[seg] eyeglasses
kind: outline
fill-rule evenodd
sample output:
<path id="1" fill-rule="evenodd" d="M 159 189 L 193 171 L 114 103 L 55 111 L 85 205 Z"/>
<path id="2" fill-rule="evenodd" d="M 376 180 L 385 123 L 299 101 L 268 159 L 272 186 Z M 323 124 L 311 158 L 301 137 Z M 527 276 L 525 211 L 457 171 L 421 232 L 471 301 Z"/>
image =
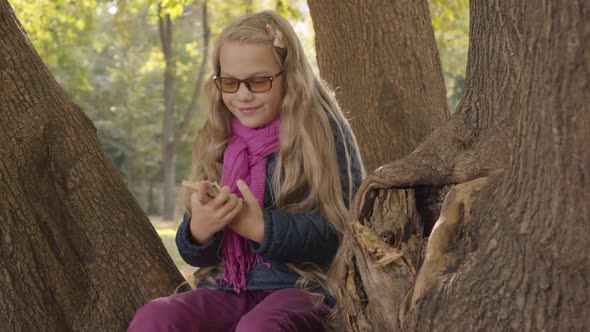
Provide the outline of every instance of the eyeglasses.
<path id="1" fill-rule="evenodd" d="M 284 72 L 282 71 L 273 76 L 266 76 L 254 77 L 241 80 L 235 78 L 227 77 L 222 77 L 214 76 L 213 81 L 215 85 L 220 92 L 229 93 L 234 93 L 238 91 L 241 83 L 244 83 L 249 91 L 254 93 L 258 93 L 265 92 L 271 90 L 273 80 Z"/>

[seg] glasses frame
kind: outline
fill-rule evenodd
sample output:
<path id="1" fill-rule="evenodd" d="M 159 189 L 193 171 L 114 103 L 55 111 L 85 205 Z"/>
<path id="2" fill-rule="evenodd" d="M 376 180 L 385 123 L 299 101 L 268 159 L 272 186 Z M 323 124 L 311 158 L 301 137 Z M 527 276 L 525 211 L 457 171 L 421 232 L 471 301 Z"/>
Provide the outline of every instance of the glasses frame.
<path id="1" fill-rule="evenodd" d="M 270 76 L 260 76 L 243 79 L 242 80 L 232 77 L 227 77 L 213 76 L 213 82 L 216 87 L 220 92 L 225 93 L 236 93 L 239 89 L 241 84 L 244 83 L 249 91 L 253 93 L 262 93 L 270 91 L 272 87 L 274 79 L 281 75 L 285 71 L 281 70 L 280 72 L 274 75 Z M 263 91 L 252 91 L 249 81 L 257 79 L 263 79 L 269 79 L 270 83 L 268 89 Z M 237 87 L 234 91 L 228 92 L 230 91 L 223 91 L 220 85 L 222 79 L 230 79 L 234 80 L 238 82 Z"/>

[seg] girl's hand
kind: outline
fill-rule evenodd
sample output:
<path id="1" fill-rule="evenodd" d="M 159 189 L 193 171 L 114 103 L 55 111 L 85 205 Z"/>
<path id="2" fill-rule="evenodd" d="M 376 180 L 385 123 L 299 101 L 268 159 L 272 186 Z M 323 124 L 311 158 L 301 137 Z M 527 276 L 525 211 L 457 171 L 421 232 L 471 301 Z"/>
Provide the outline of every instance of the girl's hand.
<path id="1" fill-rule="evenodd" d="M 191 195 L 191 204 L 192 214 L 190 224 L 190 228 L 191 234 L 198 244 L 204 245 L 212 238 L 214 234 L 222 229 L 234 219 L 242 209 L 243 205 L 243 200 L 238 198 L 235 194 L 230 193 L 230 188 L 226 186 L 222 187 L 218 195 L 213 199 L 207 196 L 206 192 L 207 188 L 207 183 L 202 181 L 195 192 Z"/>
<path id="2" fill-rule="evenodd" d="M 263 239 L 264 231 L 264 223 L 263 212 L 258 201 L 251 191 L 247 184 L 243 180 L 238 180 L 237 186 L 244 198 L 244 203 L 243 207 L 233 222 L 228 226 L 231 230 L 240 235 L 251 240 L 261 243 Z"/>

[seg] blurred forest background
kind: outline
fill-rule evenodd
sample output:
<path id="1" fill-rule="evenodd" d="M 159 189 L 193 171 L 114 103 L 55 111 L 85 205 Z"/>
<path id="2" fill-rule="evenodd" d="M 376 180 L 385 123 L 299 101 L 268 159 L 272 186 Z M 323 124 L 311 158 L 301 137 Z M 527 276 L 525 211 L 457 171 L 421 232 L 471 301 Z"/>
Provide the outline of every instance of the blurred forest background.
<path id="1" fill-rule="evenodd" d="M 96 127 L 101 144 L 131 192 L 152 220 L 171 255 L 185 276 L 190 274 L 178 256 L 174 244 L 175 227 L 180 220 L 182 211 L 172 211 L 171 204 L 164 201 L 175 202 L 178 186 L 190 168 L 192 140 L 204 117 L 204 97 L 198 93 L 203 82 L 210 74 L 204 64 L 210 45 L 226 22 L 237 15 L 262 9 L 275 9 L 290 21 L 300 37 L 312 66 L 317 70 L 313 25 L 306 2 L 302 0 L 252 0 L 248 1 L 180 0 L 147 1 L 142 0 L 106 1 L 96 0 L 10 0 L 32 43 L 60 85 L 77 104 L 84 108 Z M 430 9 L 445 80 L 449 110 L 454 111 L 462 95 L 468 45 L 469 13 L 467 0 L 429 0 Z M 166 173 L 173 184 L 171 190 L 165 190 Z"/>

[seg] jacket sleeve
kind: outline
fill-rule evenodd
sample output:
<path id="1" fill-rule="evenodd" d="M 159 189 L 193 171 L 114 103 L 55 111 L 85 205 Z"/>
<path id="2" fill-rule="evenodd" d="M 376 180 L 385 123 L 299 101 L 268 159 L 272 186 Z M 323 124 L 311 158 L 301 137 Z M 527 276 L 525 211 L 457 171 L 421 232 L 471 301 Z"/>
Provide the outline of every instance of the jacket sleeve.
<path id="1" fill-rule="evenodd" d="M 278 209 L 270 210 L 263 210 L 265 226 L 263 240 L 260 244 L 251 240 L 251 251 L 265 258 L 284 262 L 295 263 L 310 262 L 322 266 L 329 265 L 337 251 L 339 243 L 338 233 L 328 221 L 321 215 L 316 213 L 302 214 L 291 214 Z M 341 137 L 337 128 L 333 127 L 344 201 L 347 207 L 349 203 L 348 190 L 349 186 L 348 177 L 348 168 L 344 145 L 346 143 L 351 159 L 352 191 L 354 195 L 362 180 L 362 169 L 358 152 L 354 146 L 351 134 L 347 127 L 343 128 L 345 137 Z"/>
<path id="2" fill-rule="evenodd" d="M 190 233 L 190 223 L 191 217 L 185 214 L 183 221 L 177 230 L 176 239 L 176 244 L 180 255 L 187 264 L 198 267 L 205 267 L 217 264 L 220 260 L 218 253 L 221 246 L 223 236 L 221 232 L 216 233 L 208 243 L 204 245 L 197 244 L 193 239 Z"/>

